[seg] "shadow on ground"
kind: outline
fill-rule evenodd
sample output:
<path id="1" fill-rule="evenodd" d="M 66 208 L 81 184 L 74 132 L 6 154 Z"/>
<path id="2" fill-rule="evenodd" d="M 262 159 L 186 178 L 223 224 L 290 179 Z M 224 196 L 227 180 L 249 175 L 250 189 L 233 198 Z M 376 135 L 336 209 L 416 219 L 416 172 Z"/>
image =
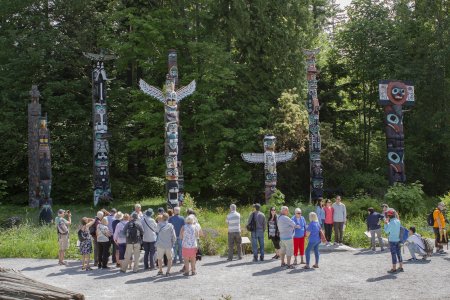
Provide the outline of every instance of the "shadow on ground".
<path id="1" fill-rule="evenodd" d="M 375 252 L 374 252 L 370 249 L 363 249 L 359 251 L 353 254 L 356 255 L 375 255 L 388 253 L 388 250 L 380 251 L 379 250 Z"/>
<path id="2" fill-rule="evenodd" d="M 34 267 L 27 267 L 22 269 L 22 271 L 35 271 L 42 270 L 48 268 L 53 267 L 57 264 L 49 264 L 47 265 L 40 266 Z"/>
<path id="3" fill-rule="evenodd" d="M 373 278 L 369 278 L 365 281 L 370 282 L 377 282 L 385 280 L 393 280 L 397 279 L 397 276 L 390 274 L 386 275 L 385 275 L 378 277 Z"/>
<path id="4" fill-rule="evenodd" d="M 270 275 L 278 272 L 285 271 L 286 269 L 286 268 L 278 266 L 270 269 L 268 269 L 259 271 L 252 274 L 254 276 L 261 276 Z"/>

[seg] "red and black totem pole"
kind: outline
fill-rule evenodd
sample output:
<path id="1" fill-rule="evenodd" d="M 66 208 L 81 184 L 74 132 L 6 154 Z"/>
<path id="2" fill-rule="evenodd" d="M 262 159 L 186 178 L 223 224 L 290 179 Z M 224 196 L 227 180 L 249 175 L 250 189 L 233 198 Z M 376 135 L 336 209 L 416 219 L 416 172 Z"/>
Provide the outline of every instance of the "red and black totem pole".
<path id="1" fill-rule="evenodd" d="M 403 117 L 403 106 L 413 106 L 415 101 L 414 96 L 414 87 L 411 82 L 388 80 L 379 80 L 379 104 L 384 106 L 384 119 L 386 135 L 387 152 L 389 169 L 388 178 L 389 176 L 389 182 L 392 186 L 396 182 L 404 183 L 406 179 L 404 161 L 404 140 Z"/>

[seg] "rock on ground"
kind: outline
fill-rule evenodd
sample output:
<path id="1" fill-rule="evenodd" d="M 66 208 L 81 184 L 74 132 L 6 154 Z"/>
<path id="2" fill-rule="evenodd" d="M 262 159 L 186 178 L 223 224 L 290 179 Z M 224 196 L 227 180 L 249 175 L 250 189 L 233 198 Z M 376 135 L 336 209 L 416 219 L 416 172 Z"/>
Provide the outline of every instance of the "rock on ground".
<path id="1" fill-rule="evenodd" d="M 145 299 L 146 295 L 161 299 L 274 299 L 368 299 L 450 299 L 450 286 L 448 280 L 450 276 L 450 259 L 448 255 L 434 255 L 431 259 L 414 263 L 406 262 L 404 266 L 405 272 L 393 275 L 387 273 L 391 263 L 389 251 L 375 253 L 365 250 L 342 252 L 325 252 L 320 256 L 320 269 L 305 270 L 298 266 L 293 271 L 279 267 L 279 261 L 271 260 L 268 254 L 265 261 L 253 263 L 251 255 L 247 255 L 243 260 L 227 262 L 225 258 L 213 257 L 206 257 L 198 264 L 198 275 L 186 277 L 179 273 L 181 266 L 177 265 L 173 268 L 174 274 L 169 277 L 156 276 L 156 271 L 147 271 L 120 273 L 118 269 L 82 271 L 78 261 L 70 261 L 67 267 L 57 265 L 57 260 L 19 259 L 0 259 L 0 267 L 19 269 L 28 277 L 63 288 L 82 293 L 89 299 Z M 410 257 L 406 249 L 405 259 Z"/>

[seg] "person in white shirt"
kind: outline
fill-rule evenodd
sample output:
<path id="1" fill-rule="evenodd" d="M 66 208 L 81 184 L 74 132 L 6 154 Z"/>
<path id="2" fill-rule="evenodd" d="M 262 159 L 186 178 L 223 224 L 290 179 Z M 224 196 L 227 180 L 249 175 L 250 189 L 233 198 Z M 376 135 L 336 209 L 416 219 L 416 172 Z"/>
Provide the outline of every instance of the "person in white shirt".
<path id="1" fill-rule="evenodd" d="M 242 259 L 241 246 L 241 239 L 240 218 L 240 214 L 236 210 L 236 205 L 231 203 L 230 208 L 230 213 L 227 215 L 226 222 L 228 225 L 228 261 L 232 261 L 233 257 L 234 249 L 234 245 L 236 245 L 238 257 L 239 260 Z"/>
<path id="2" fill-rule="evenodd" d="M 406 244 L 411 255 L 411 257 L 408 261 L 417 261 L 416 254 L 423 256 L 422 260 L 426 258 L 425 246 L 420 235 L 416 233 L 416 229 L 414 226 L 409 228 L 409 236 L 405 244 Z"/>

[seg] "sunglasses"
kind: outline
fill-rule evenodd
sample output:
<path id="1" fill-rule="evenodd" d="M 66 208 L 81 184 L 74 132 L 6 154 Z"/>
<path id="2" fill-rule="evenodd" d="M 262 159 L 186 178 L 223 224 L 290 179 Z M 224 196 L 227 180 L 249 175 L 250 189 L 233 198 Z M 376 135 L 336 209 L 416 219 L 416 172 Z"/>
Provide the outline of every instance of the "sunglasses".
<path id="1" fill-rule="evenodd" d="M 295 213 L 298 214 L 302 214 L 299 212 Z"/>

